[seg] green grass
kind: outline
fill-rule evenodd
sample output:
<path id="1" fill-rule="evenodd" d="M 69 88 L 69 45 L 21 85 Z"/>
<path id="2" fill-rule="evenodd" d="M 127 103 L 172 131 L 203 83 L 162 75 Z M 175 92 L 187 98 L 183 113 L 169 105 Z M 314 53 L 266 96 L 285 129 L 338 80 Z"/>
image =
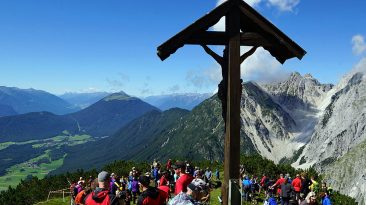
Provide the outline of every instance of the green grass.
<path id="1" fill-rule="evenodd" d="M 221 205 L 218 199 L 218 196 L 222 195 L 221 194 L 221 187 L 220 187 L 216 189 L 213 189 L 210 193 L 210 205 Z"/>
<path id="2" fill-rule="evenodd" d="M 68 146 L 73 146 L 86 143 L 86 142 L 91 141 L 93 140 L 91 136 L 89 135 L 73 135 L 75 136 L 71 136 L 68 140 L 69 143 Z"/>
<path id="3" fill-rule="evenodd" d="M 41 140 L 28 140 L 30 141 L 20 142 L 8 142 L 0 143 L 0 150 L 5 149 L 10 146 L 13 145 L 21 145 L 34 143 L 39 141 Z"/>
<path id="4" fill-rule="evenodd" d="M 57 136 L 47 139 L 40 141 L 43 143 L 33 144 L 32 146 L 33 148 L 50 147 L 61 147 L 62 145 L 73 146 L 86 143 L 86 142 L 91 141 L 94 139 L 89 135 L 76 135 L 72 136 L 64 135 L 59 135 L 61 136 Z"/>
<path id="5" fill-rule="evenodd" d="M 7 169 L 5 175 L 0 177 L 0 191 L 8 189 L 9 186 L 15 187 L 22 179 L 24 180 L 28 175 L 36 176 L 41 179 L 47 175 L 50 172 L 62 166 L 64 159 L 66 155 L 63 156 L 63 158 L 51 161 L 50 154 L 51 149 L 56 149 L 62 146 L 62 145 L 73 146 L 85 143 L 94 139 L 89 135 L 78 135 L 70 136 L 67 131 L 64 131 L 62 135 L 57 136 L 50 138 L 42 140 L 33 140 L 22 142 L 10 142 L 0 143 L 0 150 L 5 149 L 11 145 L 15 145 L 32 144 L 33 149 L 48 148 L 43 154 L 39 156 L 22 163 L 14 165 Z M 36 163 L 40 161 L 41 160 L 50 162 L 47 163 Z"/>
<path id="6" fill-rule="evenodd" d="M 14 187 L 19 184 L 20 181 L 26 179 L 26 177 L 30 175 L 35 176 L 36 176 L 41 179 L 45 177 L 48 173 L 56 169 L 61 166 L 66 155 L 65 154 L 63 158 L 57 160 L 51 161 L 49 162 L 51 163 L 42 163 L 38 165 L 36 164 L 38 161 L 46 158 L 49 159 L 49 150 L 47 150 L 44 154 L 20 164 L 15 165 L 7 169 L 7 174 L 3 176 L 0 177 L 0 190 L 5 190 L 10 186 Z"/>
<path id="7" fill-rule="evenodd" d="M 125 95 L 121 95 L 115 94 L 110 96 L 109 96 L 104 99 L 106 101 L 121 100 L 130 100 L 134 98 Z"/>
<path id="8" fill-rule="evenodd" d="M 48 201 L 40 202 L 35 205 L 69 205 L 70 203 L 70 196 L 66 195 L 64 199 L 63 200 L 62 196 L 57 196 L 57 198 L 52 198 Z M 60 195 L 59 193 L 58 195 Z M 53 196 L 55 196 L 54 194 Z"/>
<path id="9" fill-rule="evenodd" d="M 15 142 L 6 142 L 4 143 L 0 143 L 0 150 L 5 149 L 11 145 L 15 144 Z"/>

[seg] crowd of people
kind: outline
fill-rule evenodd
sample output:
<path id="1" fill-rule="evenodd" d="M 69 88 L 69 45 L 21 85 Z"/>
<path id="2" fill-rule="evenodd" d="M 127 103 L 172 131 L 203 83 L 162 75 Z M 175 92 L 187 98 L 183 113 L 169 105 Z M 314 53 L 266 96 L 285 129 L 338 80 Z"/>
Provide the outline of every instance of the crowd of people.
<path id="1" fill-rule="evenodd" d="M 282 173 L 277 180 L 271 179 L 265 174 L 260 179 L 255 176 L 250 177 L 243 172 L 241 176 L 242 176 L 242 186 L 243 200 L 248 201 L 256 200 L 254 196 L 258 195 L 263 191 L 267 199 L 264 204 L 269 205 L 275 205 L 279 204 L 284 205 L 318 205 L 319 203 L 322 205 L 332 205 L 331 199 L 332 187 L 327 186 L 326 182 L 322 182 L 320 187 L 314 176 L 308 178 L 306 173 L 296 174 L 296 176 L 293 180 L 289 174 L 283 175 Z"/>
<path id="2" fill-rule="evenodd" d="M 170 159 L 164 166 L 159 162 L 155 160 L 151 165 L 151 169 L 146 172 L 142 172 L 134 167 L 130 170 L 128 176 L 122 176 L 104 171 L 100 172 L 95 180 L 91 175 L 87 181 L 82 177 L 76 182 L 71 183 L 70 187 L 72 194 L 71 205 L 95 205 L 99 204 L 122 205 L 189 205 L 210 204 L 210 191 L 214 182 L 220 182 L 220 173 L 218 169 L 213 173 L 209 167 L 203 169 L 199 167 L 193 167 L 189 162 L 176 161 L 173 165 Z M 319 184 L 312 175 L 309 179 L 306 173 L 297 174 L 293 179 L 289 174 L 280 174 L 278 179 L 272 179 L 264 174 L 261 178 L 247 174 L 243 165 L 240 166 L 242 197 L 242 201 L 253 202 L 261 195 L 265 196 L 264 205 L 331 205 L 331 198 L 332 188 L 327 186 L 325 182 Z"/>
<path id="3" fill-rule="evenodd" d="M 144 173 L 134 167 L 133 166 L 128 176 L 121 176 L 114 173 L 109 173 L 105 171 L 100 172 L 95 180 L 91 175 L 87 181 L 82 177 L 76 182 L 70 182 L 70 190 L 72 194 L 71 205 L 97 205 L 101 204 L 106 205 L 130 205 L 134 204 L 141 205 L 190 205 L 209 204 L 210 200 L 210 189 L 211 181 L 215 174 L 216 180 L 220 180 L 220 174 L 217 168 L 214 175 L 210 168 L 203 169 L 191 166 L 188 162 L 177 161 L 173 165 L 170 159 L 163 167 L 160 162 L 154 160 L 149 171 Z"/>

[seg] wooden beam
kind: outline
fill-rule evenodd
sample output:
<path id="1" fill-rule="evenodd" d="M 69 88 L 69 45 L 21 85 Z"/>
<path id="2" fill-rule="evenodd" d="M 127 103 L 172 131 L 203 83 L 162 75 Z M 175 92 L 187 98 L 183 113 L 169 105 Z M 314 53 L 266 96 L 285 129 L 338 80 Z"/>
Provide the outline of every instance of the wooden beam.
<path id="1" fill-rule="evenodd" d="M 185 44 L 196 45 L 204 44 L 205 45 L 228 45 L 229 41 L 229 37 L 226 32 L 205 31 L 200 33 L 194 34 L 185 41 Z M 256 33 L 252 32 L 247 32 L 245 33 L 240 33 L 240 45 L 243 46 L 259 46 L 257 47 L 264 46 L 271 46 L 271 44 L 264 38 L 260 35 Z"/>
<path id="2" fill-rule="evenodd" d="M 224 153 L 224 182 L 222 191 L 223 195 L 223 204 L 227 205 L 232 203 L 228 201 L 228 189 L 230 179 L 239 179 L 240 150 L 240 105 L 241 95 L 240 72 L 240 11 L 234 7 L 226 16 L 226 31 L 229 37 L 228 50 L 228 61 L 227 100 L 226 129 Z"/>
<path id="3" fill-rule="evenodd" d="M 259 33 L 264 34 L 268 32 L 269 36 L 275 37 L 278 45 L 282 45 L 285 47 L 299 59 L 301 60 L 302 58 L 306 53 L 302 48 L 293 41 L 286 35 L 280 30 L 270 22 L 251 7 L 246 3 L 242 1 L 238 4 L 242 14 L 247 17 L 251 21 L 260 28 L 261 28 L 261 32 Z"/>
<path id="4" fill-rule="evenodd" d="M 217 23 L 229 10 L 234 4 L 228 1 L 217 7 L 209 13 L 202 17 L 192 24 L 174 36 L 158 47 L 157 53 L 161 60 L 165 60 L 167 58 L 179 48 L 184 46 L 186 40 L 191 36 L 196 33 L 204 32 Z"/>

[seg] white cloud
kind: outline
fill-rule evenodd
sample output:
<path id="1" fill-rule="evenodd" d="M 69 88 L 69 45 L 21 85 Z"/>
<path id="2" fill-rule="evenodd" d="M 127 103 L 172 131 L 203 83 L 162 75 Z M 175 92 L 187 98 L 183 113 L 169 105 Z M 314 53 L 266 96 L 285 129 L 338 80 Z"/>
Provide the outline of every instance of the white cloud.
<path id="1" fill-rule="evenodd" d="M 142 96 L 153 95 L 154 93 L 155 92 L 151 89 L 150 82 L 150 76 L 147 76 L 146 75 L 145 80 L 142 86 L 139 91 L 140 91 L 140 95 Z"/>
<path id="2" fill-rule="evenodd" d="M 359 55 L 363 53 L 366 49 L 366 44 L 364 40 L 364 37 L 361 35 L 356 35 L 352 37 L 352 41 L 353 47 L 352 45 L 352 50 L 355 55 Z"/>
<path id="3" fill-rule="evenodd" d="M 180 90 L 180 86 L 179 85 L 176 85 L 169 87 L 168 90 L 169 93 L 176 93 Z"/>
<path id="4" fill-rule="evenodd" d="M 300 3 L 300 0 L 268 0 L 268 5 L 275 7 L 280 11 L 285 12 L 293 12 L 295 7 Z"/>
<path id="5" fill-rule="evenodd" d="M 241 66 L 241 78 L 245 81 L 252 80 L 260 83 L 264 83 L 277 82 L 283 80 L 287 78 L 289 74 L 286 70 L 283 69 L 281 64 L 272 56 L 267 51 L 262 48 L 258 48 L 255 53 L 243 62 Z M 205 84 L 217 84 L 222 79 L 220 66 L 218 64 L 214 64 L 216 65 L 206 70 L 201 73 L 188 73 L 186 79 L 193 83 L 197 87 L 201 88 Z M 245 2 L 253 7 L 257 6 L 262 3 L 266 4 L 277 9 L 282 12 L 293 12 L 295 7 L 300 3 L 300 0 L 246 0 Z M 225 31 L 225 18 L 222 18 L 217 24 L 212 27 L 214 31 Z M 241 51 L 243 53 L 249 50 L 251 47 L 242 47 Z M 221 4 L 227 0 L 217 0 L 217 6 Z M 221 55 L 222 51 L 217 53 Z"/>
<path id="6" fill-rule="evenodd" d="M 88 88 L 79 90 L 80 93 L 90 93 L 101 92 L 101 90 L 97 88 L 91 87 Z"/>
<path id="7" fill-rule="evenodd" d="M 267 51 L 262 48 L 258 48 L 255 53 L 245 60 L 241 65 L 241 78 L 245 81 L 254 81 L 260 83 L 266 83 L 277 82 L 281 81 L 285 79 L 289 76 L 289 72 L 282 68 L 282 65 L 272 56 Z M 215 63 L 214 65 L 200 72 L 189 71 L 187 74 L 186 79 L 197 88 L 201 89 L 201 88 L 215 85 L 219 83 L 222 79 L 221 68 L 219 64 Z M 251 48 L 249 47 L 242 47 L 241 52 L 243 54 Z M 217 54 L 221 54 L 223 52 L 217 52 Z M 211 62 L 215 62 L 213 58 Z"/>
<path id="8" fill-rule="evenodd" d="M 129 76 L 125 74 L 121 73 L 117 73 L 116 78 L 113 77 L 113 79 L 109 78 L 106 79 L 107 83 L 114 89 L 119 89 L 125 86 L 125 84 L 129 82 L 130 80 Z"/>
<path id="9" fill-rule="evenodd" d="M 195 87 L 199 89 L 204 88 L 206 88 L 216 84 L 221 80 L 221 69 L 219 65 L 217 64 L 215 64 L 215 65 L 204 70 L 199 72 L 190 70 L 190 71 L 187 72 L 186 76 L 186 80 L 190 82 Z"/>
<path id="10" fill-rule="evenodd" d="M 263 2 L 264 3 L 265 3 L 269 6 L 277 8 L 279 11 L 284 12 L 293 12 L 295 7 L 300 3 L 300 0 L 244 0 L 246 3 L 253 7 L 257 6 L 258 5 Z M 219 5 L 226 1 L 227 0 L 218 0 L 216 5 L 218 6 Z"/>
<path id="11" fill-rule="evenodd" d="M 361 72 L 366 73 L 366 57 L 363 57 L 354 67 L 352 70 L 352 73 Z"/>
<path id="12" fill-rule="evenodd" d="M 244 61 L 241 67 L 241 76 L 245 81 L 252 80 L 257 82 L 266 83 L 283 80 L 288 77 L 288 73 L 284 70 L 279 62 L 265 50 L 262 48 L 258 48 L 254 54 Z M 265 1 L 269 5 L 275 7 L 281 11 L 292 11 L 299 4 L 300 0 L 246 0 L 245 2 L 254 7 Z M 213 26 L 213 30 L 218 31 L 225 31 L 225 18 L 222 18 L 217 24 Z M 219 65 L 217 65 L 219 73 L 212 73 L 212 75 L 216 75 L 215 79 L 220 79 L 217 82 L 221 80 L 221 69 L 219 69 Z M 220 5 L 227 0 L 218 0 L 217 5 Z M 241 49 L 243 53 L 250 49 L 247 47 Z M 204 76 L 214 79 L 213 76 L 208 76 L 207 74 Z"/>
<path id="13" fill-rule="evenodd" d="M 282 81 L 288 77 L 288 72 L 282 68 L 282 65 L 272 56 L 271 56 L 269 52 L 260 47 L 256 50 L 257 51 L 244 61 L 241 66 L 241 75 L 243 80 L 246 81 L 250 80 L 255 81 L 261 83 L 266 83 Z M 247 47 L 242 49 L 242 53 L 243 53 L 250 49 Z"/>

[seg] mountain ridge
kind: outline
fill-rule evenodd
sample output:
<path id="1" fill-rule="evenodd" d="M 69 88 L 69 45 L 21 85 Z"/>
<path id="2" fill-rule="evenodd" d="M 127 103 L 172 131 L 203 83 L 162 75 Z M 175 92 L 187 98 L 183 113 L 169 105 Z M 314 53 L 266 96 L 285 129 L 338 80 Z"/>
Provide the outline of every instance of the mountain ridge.
<path id="1" fill-rule="evenodd" d="M 350 75 L 343 79 L 336 85 L 322 84 L 309 74 L 302 76 L 298 73 L 293 73 L 288 79 L 277 83 L 262 85 L 252 82 L 244 82 L 241 99 L 241 118 L 240 145 L 242 153 L 258 153 L 263 156 L 278 163 L 286 161 L 296 167 L 305 168 L 312 166 L 323 173 L 327 170 L 336 170 L 340 160 L 353 150 L 360 149 L 357 143 L 363 143 L 366 136 L 364 131 L 366 127 L 366 79 L 364 74 L 360 73 Z M 66 149 L 71 155 L 66 159 L 64 168 L 59 169 L 64 171 L 72 167 L 73 160 L 82 161 L 78 156 L 85 152 L 85 146 L 92 150 L 96 150 L 101 142 L 108 142 L 112 145 L 123 147 L 123 153 L 118 152 L 110 154 L 105 157 L 98 152 L 87 155 L 96 165 L 100 166 L 104 158 L 110 160 L 124 158 L 139 160 L 145 160 L 173 158 L 182 158 L 190 160 L 203 159 L 214 161 L 223 159 L 224 133 L 224 126 L 221 114 L 221 103 L 215 94 L 193 108 L 192 111 L 170 110 L 162 112 L 156 108 L 138 116 L 133 120 L 124 124 L 119 122 L 119 129 L 109 133 L 105 141 L 92 142 Z M 111 116 L 106 115 L 101 121 L 91 120 L 94 113 L 98 113 L 92 105 L 79 113 L 87 112 L 91 115 L 80 117 L 71 114 L 83 130 L 93 133 L 99 129 L 98 125 L 104 127 L 110 126 L 102 124 L 104 119 L 113 119 L 115 110 L 119 110 L 112 103 Z M 141 103 L 138 99 L 128 96 L 123 93 L 119 93 L 109 96 L 97 102 L 99 109 L 105 109 L 105 103 L 111 103 L 121 100 L 128 102 Z M 343 178 L 334 177 L 334 188 L 340 190 L 337 184 L 342 183 L 358 191 L 356 196 L 358 201 L 364 200 L 365 195 L 360 184 L 355 189 Z M 339 169 L 343 171 L 348 171 L 352 176 L 361 177 L 361 172 Z M 169 119 L 162 117 L 166 112 L 176 116 Z M 133 151 L 128 145 L 129 140 L 135 145 Z M 86 167 L 88 162 L 79 163 Z M 120 144 L 127 141 L 127 145 Z"/>
<path id="2" fill-rule="evenodd" d="M 26 89 L 22 89 L 14 87 L 10 87 L 0 86 L 0 104 L 7 105 L 12 107 L 16 113 L 21 114 L 32 112 L 40 112 L 44 111 L 51 112 L 57 114 L 65 114 L 77 111 L 73 106 L 60 98 L 52 94 L 45 91 L 33 89 L 34 88 Z"/>
<path id="3" fill-rule="evenodd" d="M 196 93 L 172 93 L 174 94 L 170 94 L 151 96 L 140 98 L 144 101 L 152 105 L 157 107 L 162 110 L 167 110 L 176 107 L 183 109 L 191 110 L 196 106 L 213 95 L 214 94 L 208 93 L 202 93 L 204 94 Z"/>

